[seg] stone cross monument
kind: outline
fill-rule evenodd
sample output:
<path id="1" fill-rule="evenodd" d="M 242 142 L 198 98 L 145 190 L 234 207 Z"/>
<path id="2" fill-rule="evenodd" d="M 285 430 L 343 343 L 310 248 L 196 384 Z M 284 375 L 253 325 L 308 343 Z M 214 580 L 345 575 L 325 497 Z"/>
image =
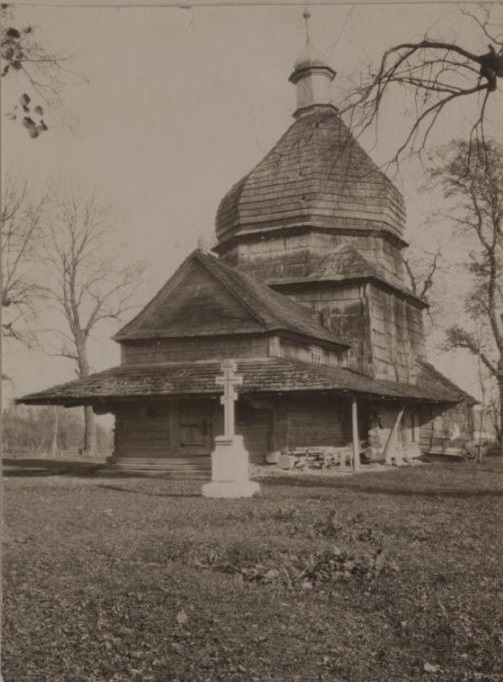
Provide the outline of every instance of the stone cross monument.
<path id="1" fill-rule="evenodd" d="M 235 374 L 237 367 L 236 363 L 231 360 L 224 360 L 222 364 L 223 375 L 217 376 L 216 381 L 217 385 L 223 385 L 224 389 L 224 393 L 220 400 L 224 407 L 224 436 L 230 438 L 235 437 L 235 424 L 234 403 L 237 399 L 237 393 L 233 388 L 242 385 L 243 381 L 242 377 Z"/>
<path id="2" fill-rule="evenodd" d="M 249 462 L 248 453 L 245 449 L 242 436 L 235 434 L 235 419 L 234 404 L 238 397 L 235 388 L 243 384 L 243 377 L 236 374 L 237 365 L 233 360 L 223 360 L 222 365 L 222 374 L 216 377 L 216 385 L 223 386 L 224 392 L 220 399 L 224 407 L 224 435 L 215 437 L 215 447 L 212 453 L 212 481 L 202 487 L 203 495 L 209 497 L 249 497 L 259 492 L 260 488 L 258 483 L 250 481 L 248 468 Z"/>

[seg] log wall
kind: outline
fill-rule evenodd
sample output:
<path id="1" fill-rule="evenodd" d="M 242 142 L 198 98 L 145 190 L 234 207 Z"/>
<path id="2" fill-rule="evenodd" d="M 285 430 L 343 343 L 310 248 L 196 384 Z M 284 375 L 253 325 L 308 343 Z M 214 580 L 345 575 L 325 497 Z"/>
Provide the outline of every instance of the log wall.
<path id="1" fill-rule="evenodd" d="M 286 448 L 326 446 L 348 446 L 352 443 L 351 422 L 351 400 L 326 397 L 279 397 L 269 399 L 263 398 L 255 400 L 250 397 L 239 400 L 236 411 L 236 432 L 242 435 L 252 463 L 264 463 L 267 452 L 282 450 Z M 197 456 L 209 456 L 214 446 L 214 437 L 223 433 L 223 410 L 218 400 L 199 400 L 137 402 L 116 408 L 115 443 L 114 458 L 169 458 Z M 461 451 L 464 443 L 472 438 L 471 408 L 466 405 L 449 407 L 437 406 L 407 406 L 399 429 L 398 446 L 404 452 L 409 444 L 416 442 L 423 452 L 445 452 L 457 448 Z M 359 401 L 358 410 L 360 439 L 372 445 L 376 461 L 383 458 L 383 449 L 400 408 L 397 403 L 367 402 Z"/>
<path id="2" fill-rule="evenodd" d="M 175 403 L 153 403 L 148 405 L 136 403 L 115 409 L 115 419 L 114 458 L 136 458 L 167 457 L 176 455 L 178 451 L 179 435 L 179 416 L 177 407 Z"/>
<path id="3" fill-rule="evenodd" d="M 115 443 L 114 458 L 162 458 L 192 456 L 209 456 L 213 450 L 215 437 L 223 434 L 223 409 L 218 400 L 195 400 L 185 400 L 157 401 L 132 403 L 126 406 L 118 406 L 114 409 L 115 419 Z M 271 411 L 261 406 L 257 408 L 241 401 L 236 411 L 236 432 L 242 435 L 252 461 L 262 463 L 271 446 L 270 439 L 272 430 Z"/>
<path id="4" fill-rule="evenodd" d="M 131 404 L 115 408 L 115 444 L 114 459 L 139 458 L 163 458 L 191 456 L 209 456 L 213 450 L 215 436 L 223 434 L 223 410 L 218 400 L 178 400 Z M 259 399 L 247 398 L 239 401 L 236 410 L 236 433 L 242 435 L 252 463 L 264 463 L 267 453 L 289 447 L 338 446 L 351 444 L 350 401 L 330 398 L 297 398 L 286 396 L 281 398 Z"/>
<path id="5" fill-rule="evenodd" d="M 301 399 L 287 398 L 287 433 L 286 444 L 288 448 L 326 446 L 344 446 L 352 443 L 351 418 L 351 405 L 350 401 L 316 398 L 307 398 Z"/>

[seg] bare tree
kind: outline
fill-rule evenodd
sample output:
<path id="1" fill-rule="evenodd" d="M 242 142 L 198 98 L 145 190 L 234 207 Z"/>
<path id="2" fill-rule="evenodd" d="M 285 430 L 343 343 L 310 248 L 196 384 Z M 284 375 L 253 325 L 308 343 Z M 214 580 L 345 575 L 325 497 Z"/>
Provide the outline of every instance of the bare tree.
<path id="1" fill-rule="evenodd" d="M 503 213 L 503 148 L 493 142 L 479 142 L 474 145 L 464 141 L 458 141 L 451 144 L 451 156 L 445 163 L 432 172 L 433 179 L 441 183 L 446 198 L 451 201 L 451 219 L 457 227 L 458 234 L 464 236 L 469 247 L 466 268 L 471 277 L 471 287 L 465 302 L 468 323 L 454 325 L 447 330 L 447 343 L 450 348 L 461 348 L 469 351 L 483 363 L 498 386 L 500 418 L 503 404 L 503 234 L 501 221 Z"/>
<path id="2" fill-rule="evenodd" d="M 430 251 L 416 246 L 408 249 L 406 254 L 403 259 L 411 290 L 413 293 L 429 303 L 431 291 L 433 287 L 436 274 L 441 266 L 442 256 L 440 245 L 435 251 Z"/>
<path id="3" fill-rule="evenodd" d="M 410 127 L 404 138 L 395 149 L 392 161 L 398 164 L 401 158 L 409 154 L 421 154 L 442 113 L 447 115 L 470 100 L 476 101 L 476 117 L 469 123 L 466 138 L 483 141 L 488 106 L 497 91 L 498 79 L 503 78 L 503 34 L 497 32 L 501 27 L 501 5 L 477 5 L 473 11 L 459 9 L 460 14 L 476 27 L 481 38 L 487 42 L 487 51 L 479 53 L 462 44 L 426 34 L 421 40 L 404 42 L 390 47 L 383 53 L 377 71 L 371 68 L 354 90 L 342 112 L 350 116 L 352 128 L 360 133 L 378 125 L 379 115 L 386 102 L 395 96 L 393 102 L 395 107 L 404 102 L 403 95 L 411 93 L 414 113 Z"/>
<path id="4" fill-rule="evenodd" d="M 144 267 L 141 263 L 126 265 L 119 261 L 119 248 L 112 229 L 110 211 L 93 196 L 82 198 L 75 193 L 67 192 L 57 200 L 53 200 L 43 250 L 43 260 L 47 268 L 46 290 L 52 307 L 64 322 L 64 329 L 59 326 L 53 330 L 58 340 L 55 355 L 69 359 L 74 363 L 78 377 L 89 376 L 88 342 L 98 326 L 107 320 L 117 320 L 132 307 L 132 300 L 141 280 Z M 87 454 L 94 454 L 96 434 L 94 414 L 91 407 L 86 407 L 83 451 Z"/>
<path id="5" fill-rule="evenodd" d="M 489 420 L 490 428 L 495 435 L 498 442 L 501 443 L 503 440 L 503 436 L 501 414 L 500 406 L 498 398 L 490 394 L 487 400 L 487 415 Z"/>
<path id="6" fill-rule="evenodd" d="M 1 304 L 4 311 L 2 330 L 6 337 L 26 341 L 30 338 L 25 322 L 35 314 L 35 305 L 44 294 L 44 289 L 37 275 L 37 247 L 41 237 L 43 214 L 47 199 L 45 195 L 32 199 L 28 184 L 15 181 L 7 176 L 3 182 L 0 212 L 0 243 L 2 276 L 3 282 Z"/>

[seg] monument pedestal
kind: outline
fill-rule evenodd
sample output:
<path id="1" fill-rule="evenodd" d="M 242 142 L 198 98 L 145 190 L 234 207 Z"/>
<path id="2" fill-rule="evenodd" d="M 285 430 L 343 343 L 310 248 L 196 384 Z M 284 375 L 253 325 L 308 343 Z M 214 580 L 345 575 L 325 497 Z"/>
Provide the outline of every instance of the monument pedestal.
<path id="1" fill-rule="evenodd" d="M 211 455 L 212 461 L 212 481 L 202 487 L 202 494 L 207 497 L 224 498 L 250 497 L 260 492 L 260 487 L 258 483 L 249 480 L 248 461 L 248 453 L 245 449 L 242 436 L 234 435 L 233 437 L 221 436 L 215 438 L 215 448 Z"/>

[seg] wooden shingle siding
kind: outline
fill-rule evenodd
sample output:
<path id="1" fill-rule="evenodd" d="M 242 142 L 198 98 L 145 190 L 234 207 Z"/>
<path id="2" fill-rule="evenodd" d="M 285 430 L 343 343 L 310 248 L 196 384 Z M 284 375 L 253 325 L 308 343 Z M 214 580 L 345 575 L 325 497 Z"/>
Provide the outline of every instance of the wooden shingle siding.
<path id="1" fill-rule="evenodd" d="M 188 360 L 265 357 L 269 354 L 269 338 L 263 337 L 227 338 L 208 338 L 203 341 L 199 339 L 155 339 L 139 342 L 123 344 L 123 364 L 138 363 L 153 364 L 167 362 L 183 362 Z"/>
<path id="2" fill-rule="evenodd" d="M 240 230 L 288 223 L 292 219 L 304 218 L 305 224 L 338 227 L 343 228 L 349 221 L 354 228 L 368 229 L 381 228 L 401 236 L 405 218 L 405 211 L 401 194 L 377 167 L 354 139 L 335 111 L 315 109 L 297 119 L 272 150 L 248 175 L 237 183 L 222 200 L 217 215 L 216 227 L 218 240 L 223 241 Z"/>
<path id="3" fill-rule="evenodd" d="M 284 289 L 284 293 L 300 304 L 310 307 L 319 317 L 327 328 L 335 334 L 345 338 L 351 339 L 351 346 L 341 359 L 341 365 L 360 372 L 372 375 L 372 351 L 370 343 L 368 305 L 363 286 L 348 284 L 333 286 L 326 284 L 319 284 L 300 291 L 296 288 Z"/>
<path id="4" fill-rule="evenodd" d="M 424 338 L 420 313 L 407 301 L 398 299 L 392 292 L 384 291 L 371 284 L 369 288 L 369 297 L 371 328 L 371 340 L 374 370 L 376 378 L 395 381 L 402 383 L 412 384 L 416 382 L 417 376 L 416 359 L 424 354 Z"/>
<path id="5" fill-rule="evenodd" d="M 463 401 L 466 405 L 471 406 L 477 402 L 472 396 L 463 390 L 442 374 L 430 363 L 424 358 L 418 358 L 418 365 L 419 371 L 417 383 L 418 386 L 427 390 L 431 390 L 434 386 L 438 387 L 441 386 L 458 394 L 460 398 L 460 402 Z"/>
<path id="6" fill-rule="evenodd" d="M 360 277 L 373 274 L 399 288 L 405 288 L 404 267 L 400 251 L 397 245 L 382 237 L 367 235 L 362 236 L 330 233 L 306 233 L 301 235 L 292 235 L 287 238 L 273 237 L 252 242 L 244 241 L 237 244 L 222 256 L 226 262 L 252 274 L 273 286 L 282 280 L 294 277 L 310 278 L 317 280 L 335 277 L 338 269 L 345 278 Z M 352 249 L 361 257 L 351 270 L 347 265 L 338 268 L 341 259 L 344 255 L 343 248 Z M 344 259 L 350 264 L 347 254 Z"/>
<path id="7" fill-rule="evenodd" d="M 331 347 L 348 346 L 346 342 L 329 333 L 305 308 L 294 303 L 254 277 L 229 266 L 210 255 L 196 249 L 184 262 L 175 274 L 145 308 L 113 337 L 121 343 L 149 339 L 198 337 L 202 339 L 212 336 L 236 336 L 241 334 L 262 333 L 281 330 L 303 336 Z"/>
<path id="8" fill-rule="evenodd" d="M 190 258 L 185 261 L 180 270 L 149 305 L 130 323 L 118 333 L 117 338 L 136 336 L 143 338 L 153 337 L 158 338 L 165 334 L 170 337 L 197 336 L 223 333 L 263 331 L 263 327 L 249 311 L 195 258 Z"/>
<path id="9" fill-rule="evenodd" d="M 318 364 L 334 366 L 338 366 L 343 364 L 344 355 L 323 349 L 318 346 L 309 346 L 289 340 L 281 339 L 280 344 L 280 356 L 288 358 L 297 359 L 304 362 L 313 362 L 313 355 L 318 356 Z"/>

